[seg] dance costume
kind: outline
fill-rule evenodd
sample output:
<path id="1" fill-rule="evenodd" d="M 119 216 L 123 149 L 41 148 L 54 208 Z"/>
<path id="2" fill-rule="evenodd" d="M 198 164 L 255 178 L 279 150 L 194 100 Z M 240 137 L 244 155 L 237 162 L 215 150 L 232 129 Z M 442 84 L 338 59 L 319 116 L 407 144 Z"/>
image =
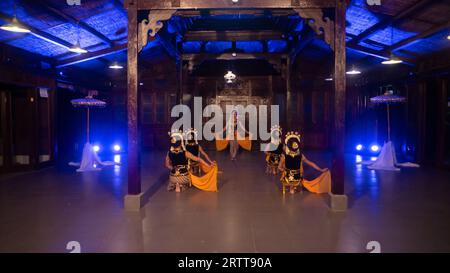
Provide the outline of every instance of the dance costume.
<path id="1" fill-rule="evenodd" d="M 303 179 L 302 168 L 302 162 L 303 156 L 300 150 L 300 146 L 301 142 L 300 135 L 296 132 L 289 132 L 286 136 L 284 154 L 283 152 L 284 161 L 283 172 L 280 180 L 282 184 L 283 188 L 283 193 L 284 195 L 287 187 L 291 188 L 291 194 L 299 185 L 301 189 Z"/>
<path id="2" fill-rule="evenodd" d="M 268 144 L 269 149 L 266 153 L 266 161 L 267 165 L 266 169 L 266 173 L 274 174 L 274 175 L 278 173 L 278 169 L 282 153 L 283 153 L 283 144 L 281 140 L 282 132 L 282 128 L 277 125 L 276 125 L 271 128 L 271 143 Z"/>
<path id="3" fill-rule="evenodd" d="M 201 156 L 200 155 L 199 146 L 199 144 L 195 143 L 186 143 L 186 150 L 193 155 L 197 157 Z M 197 174 L 201 173 L 200 172 L 200 166 L 199 162 L 189 159 L 188 160 L 189 165 L 189 169 L 192 173 Z"/>
<path id="4" fill-rule="evenodd" d="M 200 149 L 195 137 L 195 141 L 190 140 L 189 142 L 188 149 L 184 144 L 184 137 L 182 133 L 178 131 L 174 131 L 168 134 L 171 136 L 171 147 L 166 157 L 166 166 L 170 169 L 168 190 L 170 191 L 176 189 L 177 191 L 181 191 L 192 185 L 201 190 L 216 192 L 217 190 L 217 180 L 218 168 L 216 164 L 209 165 L 199 157 Z M 192 165 L 202 169 L 205 174 L 204 176 L 200 177 L 193 170 Z"/>
<path id="5" fill-rule="evenodd" d="M 283 144 L 280 142 L 275 148 L 273 151 L 268 152 L 268 154 L 266 158 L 267 166 L 269 169 L 273 170 L 278 168 L 280 162 L 281 156 L 283 152 Z"/>
<path id="6" fill-rule="evenodd" d="M 181 188 L 183 190 L 190 185 L 189 168 L 189 162 L 186 156 L 186 152 L 183 150 L 178 150 L 172 149 L 168 152 L 168 156 L 171 162 L 173 167 L 170 172 L 170 176 L 169 181 L 168 190 L 174 190 L 176 187 L 177 183 Z"/>

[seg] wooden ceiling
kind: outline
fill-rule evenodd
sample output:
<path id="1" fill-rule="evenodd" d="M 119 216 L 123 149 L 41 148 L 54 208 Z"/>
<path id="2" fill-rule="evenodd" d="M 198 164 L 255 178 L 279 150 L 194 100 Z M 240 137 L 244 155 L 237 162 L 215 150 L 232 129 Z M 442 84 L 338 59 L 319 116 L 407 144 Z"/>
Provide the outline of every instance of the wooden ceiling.
<path id="1" fill-rule="evenodd" d="M 181 59 L 183 55 L 202 54 L 219 55 L 234 52 L 249 54 L 312 54 L 317 51 L 327 55 L 330 51 L 312 36 L 301 18 L 291 9 L 282 8 L 295 2 L 300 6 L 328 3 L 331 7 L 335 1 L 323 0 L 294 1 L 290 0 L 266 1 L 257 1 L 264 9 L 246 5 L 256 1 L 242 1 L 242 6 L 224 9 L 204 9 L 210 0 L 204 1 L 195 0 L 169 1 L 144 0 L 142 7 L 150 6 L 167 7 L 178 3 L 180 9 L 165 26 L 158 39 L 150 43 L 146 50 L 152 51 L 156 47 L 160 47 L 172 57 Z M 125 60 L 127 36 L 127 18 L 123 0 L 98 0 L 82 1 L 82 6 L 68 6 L 66 1 L 52 0 L 1 0 L 0 5 L 0 25 L 10 22 L 14 14 L 14 2 L 17 6 L 16 13 L 19 21 L 31 30 L 33 34 L 21 34 L 11 33 L 0 30 L 0 43 L 23 49 L 51 59 L 55 68 L 86 63 L 92 64 L 92 68 L 107 67 L 109 62 L 116 59 Z M 369 6 L 365 0 L 352 0 L 349 5 L 347 15 L 347 47 L 350 61 L 365 59 L 369 56 L 376 58 L 386 58 L 392 52 L 413 63 L 424 56 L 450 50 L 450 42 L 447 38 L 450 33 L 450 0 L 398 0 L 382 1 L 382 6 Z M 69 52 L 67 48 L 75 44 L 79 35 L 82 46 L 90 52 L 80 55 Z M 229 5 L 229 1 L 221 0 L 222 5 Z M 144 54 L 152 59 L 156 54 Z"/>

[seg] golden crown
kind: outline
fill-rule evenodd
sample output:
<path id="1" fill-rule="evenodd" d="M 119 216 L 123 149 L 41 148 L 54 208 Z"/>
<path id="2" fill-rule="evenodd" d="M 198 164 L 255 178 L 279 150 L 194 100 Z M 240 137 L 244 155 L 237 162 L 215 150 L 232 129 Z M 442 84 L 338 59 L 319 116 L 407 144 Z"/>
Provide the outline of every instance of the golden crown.
<path id="1" fill-rule="evenodd" d="M 168 131 L 168 135 L 172 138 L 173 137 L 181 137 L 179 138 L 184 139 L 183 134 L 184 133 L 180 130 L 172 129 L 169 133 Z"/>
<path id="2" fill-rule="evenodd" d="M 299 143 L 300 141 L 301 143 L 301 136 L 299 132 L 298 132 L 291 131 L 286 134 L 285 143 L 287 146 L 288 141 L 293 138 L 297 139 Z"/>
<path id="3" fill-rule="evenodd" d="M 184 133 L 186 137 L 187 135 L 192 133 L 196 135 L 197 137 L 198 133 L 197 129 L 193 128 L 188 129 L 190 130 L 185 130 Z"/>
<path id="4" fill-rule="evenodd" d="M 279 125 L 275 125 L 271 127 L 271 133 L 275 131 L 280 131 L 278 132 L 282 133 L 282 129 Z"/>
<path id="5" fill-rule="evenodd" d="M 197 129 L 193 128 L 188 129 L 190 130 L 185 130 L 184 135 L 186 141 L 188 140 L 188 136 L 191 134 L 194 134 L 194 140 L 197 144 L 198 138 L 197 140 L 198 136 L 198 132 Z"/>

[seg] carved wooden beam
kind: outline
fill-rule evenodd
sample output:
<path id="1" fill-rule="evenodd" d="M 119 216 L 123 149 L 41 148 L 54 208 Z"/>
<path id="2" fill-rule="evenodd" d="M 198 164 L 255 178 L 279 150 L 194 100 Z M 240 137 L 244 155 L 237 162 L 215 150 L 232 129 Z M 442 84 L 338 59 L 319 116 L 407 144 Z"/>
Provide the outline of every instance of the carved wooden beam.
<path id="1" fill-rule="evenodd" d="M 224 31 L 210 31 L 204 30 L 202 31 L 189 31 L 185 34 L 184 39 L 186 41 L 242 41 L 265 40 L 279 40 L 284 39 L 282 31 L 268 30 L 261 30 L 257 31 L 251 30 Z"/>
<path id="2" fill-rule="evenodd" d="M 267 60 L 271 64 L 272 64 L 277 71 L 281 71 L 281 58 L 287 58 L 287 54 L 277 53 L 240 53 L 235 56 L 231 53 L 214 54 L 206 53 L 202 53 L 198 54 L 182 54 L 182 60 L 187 63 L 189 73 L 192 73 L 195 68 L 202 64 L 204 61 L 211 60 L 244 60 L 263 59 Z"/>
<path id="3" fill-rule="evenodd" d="M 314 30 L 317 35 L 323 36 L 324 41 L 331 47 L 334 52 L 334 22 L 329 18 L 324 16 L 322 9 L 294 9 L 303 19 L 308 20 L 308 25 Z"/>
<path id="4" fill-rule="evenodd" d="M 185 61 L 190 61 L 195 60 L 201 57 L 202 59 L 215 60 L 241 60 L 262 59 L 279 58 L 288 56 L 286 55 L 288 54 L 276 53 L 239 53 L 235 56 L 231 53 L 212 54 L 208 53 L 202 53 L 198 54 L 183 54 L 181 58 Z"/>
<path id="5" fill-rule="evenodd" d="M 145 19 L 140 22 L 138 26 L 138 53 L 148 44 L 149 35 L 154 38 L 160 29 L 164 26 L 163 21 L 169 20 L 176 11 L 177 10 L 151 10 L 148 15 L 148 19 Z"/>
<path id="6" fill-rule="evenodd" d="M 231 0 L 139 0 L 139 4 L 138 6 L 139 10 L 166 9 L 220 9 L 229 9 L 252 8 L 263 8 L 267 9 L 286 8 L 332 8 L 336 6 L 335 0 L 276 0 L 278 1 L 270 0 L 241 0 L 235 3 Z M 134 1 L 132 0 L 125 0 L 125 7 L 128 7 L 129 3 Z"/>

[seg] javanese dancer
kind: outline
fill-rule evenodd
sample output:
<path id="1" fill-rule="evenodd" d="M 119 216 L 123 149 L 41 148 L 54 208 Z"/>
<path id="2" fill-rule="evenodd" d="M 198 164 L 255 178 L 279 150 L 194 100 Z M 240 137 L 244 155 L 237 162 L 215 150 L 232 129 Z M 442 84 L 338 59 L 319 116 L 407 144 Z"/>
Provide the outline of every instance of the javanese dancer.
<path id="1" fill-rule="evenodd" d="M 271 128 L 271 141 L 267 146 L 265 154 L 266 154 L 266 174 L 273 175 L 277 175 L 278 173 L 278 168 L 280 161 L 281 156 L 283 152 L 282 132 L 282 128 L 278 125 L 276 125 Z"/>
<path id="2" fill-rule="evenodd" d="M 245 128 L 238 119 L 238 113 L 236 110 L 232 111 L 230 119 L 227 123 L 225 127 L 223 128 L 222 133 L 222 135 L 225 130 L 226 134 L 226 138 L 229 142 L 230 148 L 230 156 L 232 161 L 235 161 L 239 150 L 239 145 L 238 138 L 244 136 L 240 136 L 238 135 L 239 127 L 243 133 L 250 135 L 251 137 L 251 135 Z"/>
<path id="3" fill-rule="evenodd" d="M 216 162 L 211 160 L 207 153 L 204 150 L 198 142 L 198 133 L 196 129 L 192 128 L 186 131 L 185 132 L 185 143 L 186 151 L 199 158 L 204 157 L 208 163 L 209 162 L 212 166 L 212 164 L 216 164 Z M 200 175 L 201 170 L 200 166 L 199 161 L 195 161 L 191 159 L 188 159 L 189 166 L 191 173 L 195 174 L 196 175 Z"/>
<path id="4" fill-rule="evenodd" d="M 283 195 L 287 186 L 291 194 L 294 194 L 298 189 L 301 193 L 303 186 L 302 187 L 303 180 L 303 163 L 305 163 L 313 168 L 318 171 L 323 173 L 329 170 L 326 168 L 322 169 L 316 164 L 305 157 L 301 150 L 301 146 L 302 142 L 301 138 L 298 132 L 290 132 L 286 134 L 285 143 L 285 147 L 284 151 L 281 156 L 279 165 L 279 169 L 282 173 L 281 180 L 280 178 L 283 188 Z"/>
<path id="5" fill-rule="evenodd" d="M 184 144 L 184 140 L 182 132 L 177 131 L 170 133 L 170 140 L 171 144 L 165 160 L 165 165 L 170 171 L 169 184 L 167 189 L 170 191 L 175 190 L 176 192 L 180 192 L 184 190 L 191 185 L 191 180 L 189 172 L 189 160 L 201 163 L 208 167 L 212 167 L 202 159 L 194 155 L 187 151 Z"/>

